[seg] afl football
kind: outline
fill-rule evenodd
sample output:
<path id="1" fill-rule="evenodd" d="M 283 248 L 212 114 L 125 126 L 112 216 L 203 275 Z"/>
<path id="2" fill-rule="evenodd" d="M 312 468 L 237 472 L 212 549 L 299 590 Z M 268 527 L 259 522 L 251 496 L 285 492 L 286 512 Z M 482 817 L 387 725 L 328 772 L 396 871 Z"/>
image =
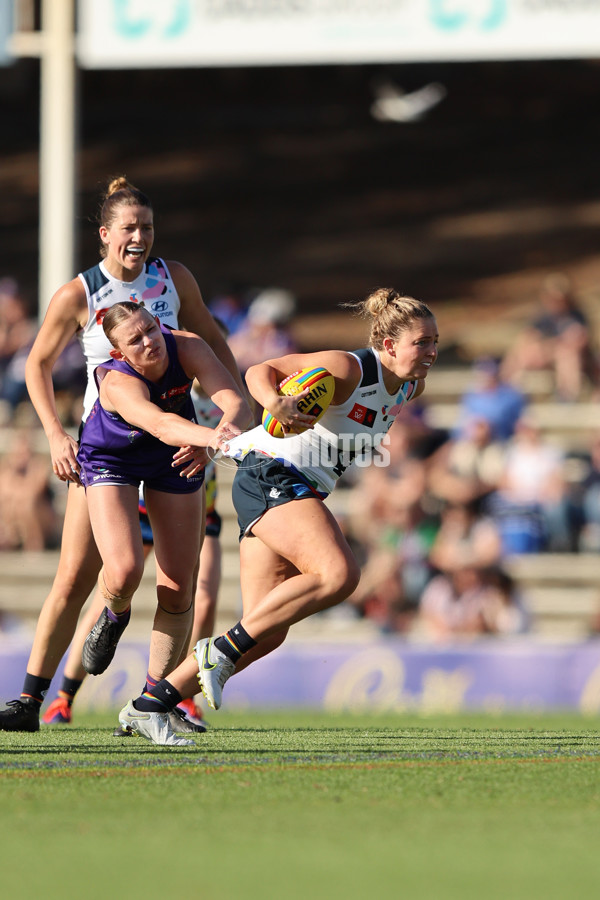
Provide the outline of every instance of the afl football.
<path id="1" fill-rule="evenodd" d="M 298 408 L 304 414 L 314 416 L 317 421 L 323 416 L 332 401 L 335 389 L 335 378 L 323 367 L 310 367 L 298 371 L 285 378 L 278 386 L 278 394 L 283 395 L 294 395 L 309 389 L 309 394 L 298 402 Z M 281 438 L 292 437 L 301 432 L 300 428 L 293 432 L 284 432 L 280 422 L 267 411 L 263 410 L 262 423 L 267 432 L 274 437 Z"/>

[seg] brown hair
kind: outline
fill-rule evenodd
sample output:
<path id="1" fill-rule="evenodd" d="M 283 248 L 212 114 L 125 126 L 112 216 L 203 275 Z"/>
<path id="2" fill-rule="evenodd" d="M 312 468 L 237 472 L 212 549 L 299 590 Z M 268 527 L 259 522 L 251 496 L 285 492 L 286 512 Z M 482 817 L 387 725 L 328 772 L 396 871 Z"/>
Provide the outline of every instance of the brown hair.
<path id="1" fill-rule="evenodd" d="M 105 334 L 113 347 L 117 346 L 112 336 L 115 330 L 121 323 L 135 314 L 142 311 L 152 318 L 152 314 L 146 308 L 143 303 L 135 303 L 131 301 L 123 301 L 115 304 L 108 309 L 103 318 L 102 325 Z"/>
<path id="2" fill-rule="evenodd" d="M 434 318 L 433 312 L 425 303 L 408 296 L 403 296 L 392 288 L 377 288 L 368 295 L 364 300 L 357 303 L 347 303 L 342 306 L 354 309 L 358 315 L 372 320 L 369 343 L 374 348 L 380 351 L 383 347 L 383 342 L 386 337 L 398 340 L 402 333 L 409 328 L 415 320 Z"/>
<path id="3" fill-rule="evenodd" d="M 140 206 L 153 210 L 152 203 L 146 194 L 128 182 L 125 176 L 118 176 L 111 180 L 103 195 L 98 214 L 98 224 L 109 229 L 115 220 L 119 208 L 126 206 Z M 106 257 L 107 251 L 105 245 L 101 242 L 100 252 L 102 257 Z"/>

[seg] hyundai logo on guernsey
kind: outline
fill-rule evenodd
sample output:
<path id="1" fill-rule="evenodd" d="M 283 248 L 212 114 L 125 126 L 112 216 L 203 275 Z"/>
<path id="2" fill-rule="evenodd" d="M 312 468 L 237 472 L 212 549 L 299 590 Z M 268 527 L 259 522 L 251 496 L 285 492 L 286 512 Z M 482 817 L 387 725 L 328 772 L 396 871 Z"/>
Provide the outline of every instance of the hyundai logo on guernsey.
<path id="1" fill-rule="evenodd" d="M 152 313 L 160 317 L 165 315 L 168 312 L 169 306 L 166 300 L 156 300 L 150 306 Z"/>

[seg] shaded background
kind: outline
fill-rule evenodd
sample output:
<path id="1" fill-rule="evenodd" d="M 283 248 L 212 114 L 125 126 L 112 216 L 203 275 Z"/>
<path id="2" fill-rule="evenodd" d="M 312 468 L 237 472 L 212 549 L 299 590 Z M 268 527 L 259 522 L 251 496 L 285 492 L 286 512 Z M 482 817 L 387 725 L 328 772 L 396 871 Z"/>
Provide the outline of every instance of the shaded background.
<path id="1" fill-rule="evenodd" d="M 596 61 L 567 61 L 155 70 L 85 71 L 79 72 L 78 232 L 77 271 L 97 261 L 97 232 L 94 219 L 100 191 L 109 176 L 124 173 L 150 195 L 155 206 L 158 254 L 185 262 L 197 277 L 206 300 L 226 289 L 244 291 L 276 284 L 294 291 L 302 314 L 295 324 L 304 347 L 333 343 L 328 318 L 340 301 L 359 298 L 377 285 L 388 284 L 428 301 L 442 319 L 444 351 L 504 341 L 497 324 L 517 322 L 528 315 L 544 273 L 558 268 L 569 273 L 594 319 L 600 268 L 597 252 L 599 223 L 598 162 L 600 67 Z M 38 221 L 39 62 L 22 60 L 0 70 L 0 106 L 3 112 L 0 176 L 0 275 L 16 276 L 33 311 L 37 309 Z M 370 116 L 374 82 L 387 75 L 408 92 L 436 80 L 447 88 L 447 97 L 418 123 L 381 123 Z M 338 330 L 340 347 L 354 338 Z"/>
<path id="2" fill-rule="evenodd" d="M 299 306 L 292 327 L 301 349 L 363 344 L 363 324 L 340 312 L 338 303 L 361 298 L 375 286 L 390 285 L 430 302 L 440 322 L 441 348 L 437 399 L 452 425 L 465 380 L 452 380 L 452 364 L 492 351 L 501 355 L 535 309 L 542 280 L 551 270 L 567 272 L 598 336 L 600 280 L 598 162 L 600 67 L 597 61 L 559 61 L 149 70 L 81 70 L 78 77 L 77 242 L 75 274 L 98 260 L 97 211 L 100 193 L 111 176 L 123 174 L 150 195 L 155 205 L 156 254 L 183 261 L 197 277 L 207 303 L 226 290 L 246 295 L 273 284 L 293 291 Z M 40 65 L 24 58 L 0 70 L 0 276 L 16 278 L 33 315 L 38 305 L 39 135 Z M 539 589 L 535 614 L 564 638 L 566 618 L 586 637 L 598 606 L 595 557 L 589 574 L 570 560 L 556 579 L 544 558 L 525 584 Z M 2 558 L 6 610 L 35 618 L 56 566 L 56 553 L 40 554 L 34 565 L 17 551 Z M 445 86 L 447 97 L 421 120 L 408 123 L 379 122 L 371 114 L 375 85 L 386 77 L 409 93 L 435 81 Z M 564 672 L 583 673 L 572 696 L 579 698 L 591 682 L 589 708 L 600 708 L 598 661 L 593 652 L 589 672 L 566 657 Z M 237 543 L 233 536 L 225 569 L 230 579 L 219 607 L 229 617 L 238 600 Z M 8 696 L 17 696 L 30 642 L 26 638 L 6 666 L 18 682 L 1 679 Z M 552 411 L 552 429 L 579 414 L 586 442 L 591 428 L 588 411 L 560 405 Z M 110 681 L 87 680 L 89 705 L 115 702 Z M 438 693 L 444 704 L 455 673 L 451 663 Z M 381 634 L 365 619 L 359 621 L 366 642 Z M 131 668 L 124 657 L 123 669 L 114 669 L 116 681 Z M 539 658 L 531 657 L 530 673 L 539 674 Z M 35 438 L 47 453 L 46 438 L 39 429 Z M 560 438 L 573 443 L 575 431 L 560 432 Z M 573 584 L 562 584 L 565 569 L 573 573 Z M 154 588 L 149 588 L 147 610 L 153 610 Z M 426 402 L 437 395 L 430 379 Z M 222 512 L 230 491 L 222 487 Z M 518 685 L 529 703 L 527 682 Z M 565 686 L 562 669 L 555 684 Z"/>

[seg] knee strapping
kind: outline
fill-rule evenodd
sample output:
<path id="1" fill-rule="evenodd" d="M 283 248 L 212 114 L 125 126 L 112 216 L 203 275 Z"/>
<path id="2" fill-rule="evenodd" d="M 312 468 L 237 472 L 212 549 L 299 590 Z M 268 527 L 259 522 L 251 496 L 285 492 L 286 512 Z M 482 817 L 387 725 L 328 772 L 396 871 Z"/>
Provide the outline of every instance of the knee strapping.
<path id="1" fill-rule="evenodd" d="M 105 600 L 106 600 L 110 603 L 129 603 L 134 595 L 132 594 L 126 595 L 122 595 L 111 592 L 106 585 L 104 577 L 104 570 L 102 569 L 99 574 L 98 583 L 100 591 Z"/>
<path id="2" fill-rule="evenodd" d="M 157 604 L 157 608 L 167 615 L 178 616 L 185 616 L 189 614 L 193 607 L 194 603 L 193 599 L 188 608 L 182 611 L 176 612 L 165 609 L 158 601 Z"/>

